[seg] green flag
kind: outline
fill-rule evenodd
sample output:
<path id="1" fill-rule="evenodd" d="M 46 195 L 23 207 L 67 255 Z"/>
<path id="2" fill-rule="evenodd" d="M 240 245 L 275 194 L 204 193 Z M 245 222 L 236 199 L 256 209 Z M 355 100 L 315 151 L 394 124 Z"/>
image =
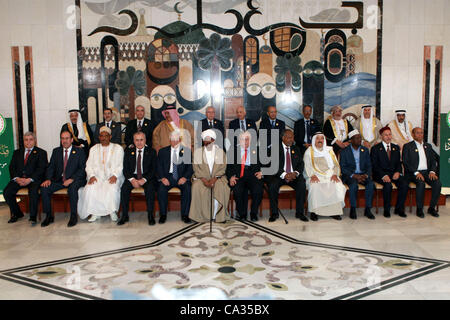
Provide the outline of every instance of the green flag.
<path id="1" fill-rule="evenodd" d="M 0 194 L 3 194 L 4 189 L 10 180 L 9 166 L 14 150 L 13 130 L 12 123 L 12 118 L 4 118 L 0 113 Z"/>

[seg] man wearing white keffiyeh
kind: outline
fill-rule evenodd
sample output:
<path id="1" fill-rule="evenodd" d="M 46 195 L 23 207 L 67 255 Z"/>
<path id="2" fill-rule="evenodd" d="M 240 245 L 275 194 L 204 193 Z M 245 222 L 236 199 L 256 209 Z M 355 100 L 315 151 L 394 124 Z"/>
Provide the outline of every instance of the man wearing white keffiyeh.
<path id="1" fill-rule="evenodd" d="M 356 120 L 354 128 L 359 131 L 362 137 L 362 145 L 369 149 L 374 145 L 381 141 L 379 134 L 379 130 L 383 127 L 380 121 L 374 114 L 374 108 L 369 105 L 363 105 L 361 109 L 361 116 Z"/>

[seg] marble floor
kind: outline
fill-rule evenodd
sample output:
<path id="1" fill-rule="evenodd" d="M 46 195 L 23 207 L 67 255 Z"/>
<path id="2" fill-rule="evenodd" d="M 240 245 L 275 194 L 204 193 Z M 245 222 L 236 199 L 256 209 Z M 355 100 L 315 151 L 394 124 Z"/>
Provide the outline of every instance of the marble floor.
<path id="1" fill-rule="evenodd" d="M 0 299 L 111 299 L 111 290 L 118 288 L 134 294 L 150 297 L 149 291 L 156 282 L 168 288 L 199 288 L 214 287 L 222 290 L 228 298 L 250 297 L 256 295 L 279 299 L 450 299 L 450 199 L 446 206 L 440 208 L 440 217 L 436 219 L 428 215 L 423 220 L 408 212 L 407 220 L 396 216 L 386 219 L 380 213 L 373 222 L 365 218 L 359 209 L 357 221 L 349 219 L 347 208 L 342 222 L 324 218 L 316 222 L 302 222 L 293 218 L 294 213 L 284 210 L 289 225 L 281 219 L 269 224 L 267 212 L 256 224 L 235 222 L 215 225 L 210 235 L 208 225 L 200 224 L 184 225 L 177 212 L 170 213 L 164 225 L 147 226 L 145 213 L 132 213 L 130 223 L 118 228 L 108 217 L 91 224 L 82 220 L 75 228 L 67 228 L 68 213 L 57 213 L 53 224 L 46 228 L 30 227 L 27 217 L 14 224 L 7 224 L 10 213 L 4 204 L 0 205 Z M 77 269 L 81 276 L 76 287 L 71 281 Z"/>

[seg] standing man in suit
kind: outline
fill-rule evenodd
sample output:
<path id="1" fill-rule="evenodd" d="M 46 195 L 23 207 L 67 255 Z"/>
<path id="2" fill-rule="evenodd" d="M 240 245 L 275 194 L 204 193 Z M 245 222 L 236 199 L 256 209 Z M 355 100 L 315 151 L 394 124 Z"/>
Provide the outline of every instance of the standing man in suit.
<path id="1" fill-rule="evenodd" d="M 24 135 L 24 147 L 14 151 L 9 168 L 11 180 L 4 189 L 3 194 L 4 198 L 10 209 L 11 217 L 8 223 L 14 223 L 24 216 L 16 200 L 16 196 L 19 189 L 27 187 L 30 201 L 30 206 L 29 208 L 30 216 L 29 220 L 32 226 L 36 225 L 36 220 L 38 207 L 39 193 L 39 187 L 44 178 L 48 163 L 46 151 L 36 146 L 36 138 L 34 133 L 27 131 Z"/>
<path id="2" fill-rule="evenodd" d="M 280 120 L 277 119 L 277 110 L 275 106 L 269 106 L 267 109 L 267 116 L 269 117 L 263 117 L 263 118 L 260 123 L 260 133 L 262 128 L 263 129 L 267 130 L 267 148 L 270 149 L 272 144 L 271 140 L 271 136 L 272 130 L 276 131 L 278 135 L 279 139 L 279 143 L 278 146 L 280 145 L 282 136 L 286 127 L 284 121 Z"/>
<path id="3" fill-rule="evenodd" d="M 186 223 L 190 223 L 189 213 L 191 198 L 191 178 L 193 173 L 191 153 L 191 150 L 181 144 L 181 136 L 179 131 L 172 131 L 170 134 L 170 144 L 172 145 L 160 149 L 157 158 L 157 178 L 159 182 L 158 191 L 158 200 L 160 211 L 160 218 L 159 223 L 162 224 L 166 221 L 168 200 L 168 192 L 171 188 L 176 187 L 180 189 L 181 193 L 181 220 Z"/>
<path id="4" fill-rule="evenodd" d="M 43 208 L 44 213 L 46 213 L 46 217 L 40 226 L 45 227 L 54 222 L 51 205 L 51 197 L 54 192 L 64 188 L 68 188 L 68 192 L 71 212 L 68 227 L 74 227 L 77 223 L 77 214 L 78 190 L 86 184 L 86 173 L 85 169 L 86 163 L 86 156 L 83 149 L 72 145 L 74 136 L 68 131 L 64 131 L 60 133 L 61 146 L 54 149 L 52 154 L 46 175 L 46 179 L 41 185 L 41 192 Z"/>
<path id="5" fill-rule="evenodd" d="M 305 180 L 303 176 L 304 164 L 300 150 L 294 143 L 294 134 L 292 130 L 285 130 L 279 150 L 279 170 L 275 175 L 267 177 L 267 183 L 269 187 L 269 194 L 271 213 L 269 220 L 269 222 L 275 221 L 278 217 L 278 198 L 279 190 L 282 185 L 288 185 L 295 189 L 296 195 L 296 218 L 306 222 L 309 221 L 304 214 L 304 209 L 306 189 Z"/>
<path id="6" fill-rule="evenodd" d="M 90 147 L 94 144 L 92 130 L 87 122 L 83 122 L 81 112 L 77 109 L 72 109 L 68 111 L 70 120 L 62 126 L 60 133 L 64 131 L 68 131 L 72 134 L 73 140 L 73 145 L 81 147 L 84 149 L 86 157 L 89 155 L 89 151 Z"/>
<path id="7" fill-rule="evenodd" d="M 121 188 L 121 196 L 122 214 L 120 219 L 117 224 L 122 225 L 129 221 L 129 217 L 128 213 L 129 209 L 130 194 L 133 189 L 143 187 L 147 204 L 148 221 L 149 225 L 154 225 L 155 221 L 153 215 L 155 192 L 156 153 L 152 148 L 146 145 L 146 134 L 142 131 L 134 133 L 133 140 L 133 147 L 125 149 L 123 168 L 123 172 L 125 180 Z"/>
<path id="8" fill-rule="evenodd" d="M 437 171 L 437 160 L 435 156 L 431 145 L 423 141 L 423 128 L 417 127 L 412 130 L 413 141 L 407 143 L 403 146 L 402 157 L 405 170 L 405 175 L 408 181 L 416 183 L 416 194 L 417 216 L 424 219 L 423 207 L 424 203 L 425 183 L 429 184 L 432 188 L 432 194 L 428 211 L 428 213 L 434 217 L 440 217 L 435 208 L 440 195 L 442 185 L 436 173 Z"/>
<path id="9" fill-rule="evenodd" d="M 373 146 L 371 150 L 371 156 L 373 172 L 373 180 L 383 185 L 383 192 L 384 214 L 386 218 L 390 218 L 390 213 L 392 190 L 392 182 L 397 186 L 397 200 L 394 213 L 401 217 L 406 218 L 404 206 L 408 189 L 408 184 L 402 173 L 400 146 L 392 143 L 392 136 L 391 129 L 387 126 L 382 128 L 379 132 L 382 142 L 379 143 Z"/>
<path id="10" fill-rule="evenodd" d="M 303 155 L 308 147 L 310 147 L 312 142 L 312 138 L 316 133 L 321 131 L 321 124 L 316 120 L 311 118 L 312 112 L 312 107 L 309 105 L 304 105 L 302 110 L 304 118 L 299 120 L 295 122 L 294 129 L 295 143 L 300 149 Z"/>
<path id="11" fill-rule="evenodd" d="M 239 220 L 244 220 L 247 218 L 248 198 L 249 189 L 252 197 L 251 211 L 250 213 L 251 221 L 257 221 L 258 209 L 263 197 L 263 176 L 261 170 L 261 165 L 259 161 L 259 156 L 256 142 L 251 145 L 251 134 L 247 131 L 241 133 L 239 137 L 239 145 L 234 150 L 234 159 L 228 163 L 226 172 L 229 182 L 229 184 L 233 191 Z"/>
<path id="12" fill-rule="evenodd" d="M 115 143 L 120 145 L 122 142 L 122 138 L 121 123 L 118 123 L 112 120 L 113 114 L 112 110 L 111 108 L 107 108 L 103 110 L 104 121 L 101 123 L 97 123 L 94 135 L 94 140 L 96 144 L 100 142 L 99 137 L 100 133 L 100 129 L 104 126 L 108 127 L 111 131 L 111 143 Z"/>
<path id="13" fill-rule="evenodd" d="M 135 110 L 136 119 L 129 121 L 126 126 L 125 139 L 125 145 L 130 148 L 134 147 L 133 142 L 135 132 L 144 132 L 146 138 L 146 142 L 149 147 L 152 147 L 152 140 L 153 132 L 156 126 L 153 120 L 148 120 L 150 119 L 145 118 L 145 109 L 142 105 L 138 105 Z"/>
<path id="14" fill-rule="evenodd" d="M 361 145 L 362 138 L 358 130 L 352 130 L 349 134 L 351 144 L 341 151 L 340 164 L 342 175 L 342 181 L 349 187 L 350 203 L 351 204 L 350 215 L 350 219 L 357 219 L 356 210 L 356 206 L 358 190 L 358 184 L 361 184 L 365 186 L 365 211 L 364 215 L 369 219 L 373 220 L 375 218 L 371 212 L 374 189 L 374 185 L 372 179 L 372 167 L 369 149 Z"/>
<path id="15" fill-rule="evenodd" d="M 197 138 L 201 145 L 202 140 L 201 139 L 201 133 L 209 129 L 214 129 L 217 136 L 217 129 L 222 135 L 222 142 L 225 137 L 225 133 L 224 126 L 222 121 L 215 118 L 215 111 L 214 107 L 211 106 L 207 107 L 205 112 L 206 118 L 202 120 L 201 121 L 201 132 L 197 133 Z"/>
<path id="16" fill-rule="evenodd" d="M 238 131 L 236 130 L 246 131 L 250 129 L 253 129 L 257 135 L 258 133 L 255 121 L 246 117 L 246 111 L 244 107 L 240 106 L 236 109 L 236 113 L 237 119 L 232 120 L 229 124 L 229 129 L 231 130 Z M 237 137 L 237 133 L 235 133 L 234 136 L 233 142 L 233 146 L 231 147 L 235 148 L 236 147 L 238 142 Z"/>

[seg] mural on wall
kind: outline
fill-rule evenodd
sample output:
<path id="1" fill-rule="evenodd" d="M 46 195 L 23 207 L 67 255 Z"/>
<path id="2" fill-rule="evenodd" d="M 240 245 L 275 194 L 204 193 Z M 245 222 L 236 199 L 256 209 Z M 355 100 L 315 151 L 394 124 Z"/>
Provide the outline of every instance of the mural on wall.
<path id="1" fill-rule="evenodd" d="M 340 104 L 347 112 L 358 113 L 362 104 L 377 105 L 377 48 L 380 44 L 376 28 L 366 26 L 368 8 L 379 5 L 379 0 L 349 1 L 319 0 L 314 2 L 308 1 L 181 0 L 175 1 L 149 0 L 80 0 L 81 23 L 79 59 L 80 67 L 80 103 L 91 125 L 102 120 L 102 110 L 107 107 L 113 108 L 117 120 L 124 122 L 134 118 L 137 104 L 146 107 L 146 116 L 158 121 L 162 120 L 161 112 L 169 106 L 175 105 L 181 117 L 190 121 L 203 119 L 206 107 L 213 106 L 218 117 L 227 123 L 235 117 L 235 109 L 242 104 L 246 108 L 248 117 L 256 121 L 264 117 L 267 106 L 277 106 L 280 118 L 291 128 L 300 117 L 302 104 L 312 104 L 314 116 L 323 121 L 333 105 Z"/>

